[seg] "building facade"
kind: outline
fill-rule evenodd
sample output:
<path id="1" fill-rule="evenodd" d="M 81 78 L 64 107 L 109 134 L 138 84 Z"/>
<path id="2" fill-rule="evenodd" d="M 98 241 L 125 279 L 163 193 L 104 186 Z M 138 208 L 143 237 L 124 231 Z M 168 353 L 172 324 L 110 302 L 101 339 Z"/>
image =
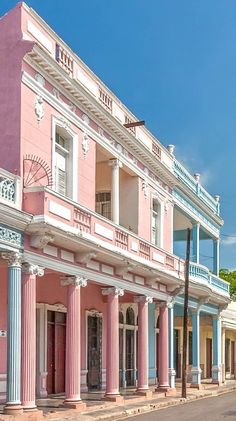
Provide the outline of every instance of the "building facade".
<path id="1" fill-rule="evenodd" d="M 220 384 L 224 370 L 221 349 L 221 327 L 220 314 L 229 302 L 229 286 L 218 276 L 220 230 L 222 223 L 218 196 L 213 197 L 201 186 L 199 174 L 191 175 L 175 158 L 173 144 L 166 148 L 144 127 L 124 127 L 137 119 L 87 66 L 71 50 L 36 13 L 25 4 L 21 3 L 0 19 L 0 85 L 2 96 L 0 107 L 1 143 L 0 166 L 0 265 L 1 269 L 0 320 L 0 397 L 7 413 L 34 409 L 36 397 L 65 393 L 65 406 L 84 409 L 81 391 L 104 390 L 105 399 L 122 402 L 120 388 L 135 387 L 140 395 L 151 396 L 150 385 L 156 385 L 157 390 L 175 389 L 175 382 L 181 375 L 183 296 L 185 263 L 179 250 L 186 240 L 186 229 L 192 228 L 191 246 L 188 355 L 189 380 L 193 387 L 200 387 L 203 377 Z M 213 268 L 201 264 L 201 244 L 205 241 L 212 244 Z"/>

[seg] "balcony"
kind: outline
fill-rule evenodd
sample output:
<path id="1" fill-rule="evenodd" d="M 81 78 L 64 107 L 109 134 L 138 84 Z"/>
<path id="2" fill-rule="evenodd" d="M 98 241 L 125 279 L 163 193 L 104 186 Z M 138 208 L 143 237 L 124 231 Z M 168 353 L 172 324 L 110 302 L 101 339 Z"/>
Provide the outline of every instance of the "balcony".
<path id="1" fill-rule="evenodd" d="M 191 174 L 177 161 L 175 160 L 173 165 L 175 175 L 191 190 L 209 207 L 212 211 L 218 215 L 220 214 L 220 212 L 219 197 L 217 195 L 215 198 L 208 193 Z"/>
<path id="2" fill-rule="evenodd" d="M 48 188 L 38 187 L 25 192 L 24 210 L 35 215 L 43 215 L 55 220 L 59 227 L 62 225 L 70 227 L 74 234 L 81 238 L 97 242 L 100 246 L 120 253 L 126 260 L 134 258 L 142 259 L 142 264 L 150 266 L 150 269 L 157 269 L 166 273 L 180 280 L 184 280 L 184 271 L 185 265 L 184 260 L 142 239 L 132 232 L 116 224 L 96 213 L 68 199 L 62 197 Z M 190 280 L 201 284 L 209 287 L 212 291 L 229 298 L 229 284 L 216 276 L 211 274 L 205 266 L 192 263 L 190 265 Z"/>
<path id="3" fill-rule="evenodd" d="M 18 208 L 20 207 L 20 181 L 19 177 L 16 176 L 3 169 L 0 169 L 0 202 Z"/>
<path id="4" fill-rule="evenodd" d="M 189 271 L 189 275 L 190 279 L 194 281 L 198 281 L 201 280 L 202 282 L 212 286 L 212 287 L 217 289 L 228 295 L 229 295 L 229 283 L 218 277 L 217 276 L 212 274 L 207 268 L 199 264 L 196 264 L 191 262 L 190 265 Z"/>

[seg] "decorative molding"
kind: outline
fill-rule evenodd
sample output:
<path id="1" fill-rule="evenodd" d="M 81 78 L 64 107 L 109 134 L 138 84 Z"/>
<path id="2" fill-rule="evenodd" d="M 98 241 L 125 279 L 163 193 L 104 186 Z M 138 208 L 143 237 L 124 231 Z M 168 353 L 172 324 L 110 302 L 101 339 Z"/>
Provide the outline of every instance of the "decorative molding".
<path id="1" fill-rule="evenodd" d="M 145 198 L 149 197 L 148 196 L 148 181 L 145 179 L 143 179 L 142 182 L 142 189 L 144 193 Z"/>
<path id="2" fill-rule="evenodd" d="M 51 244 L 54 240 L 54 236 L 51 233 L 47 232 L 39 232 L 32 235 L 31 234 L 30 241 L 30 246 L 35 248 L 42 249 L 50 242 Z"/>
<path id="3" fill-rule="evenodd" d="M 87 252 L 80 252 L 76 254 L 76 262 L 83 264 L 88 264 L 91 260 L 92 259 L 96 258 L 97 254 L 97 252 L 92 250 L 91 252 L 91 250 Z"/>
<path id="4" fill-rule="evenodd" d="M 14 231 L 6 227 L 0 226 L 0 242 L 2 241 L 8 243 L 8 244 L 13 246 L 20 247 L 22 246 L 22 234 Z"/>
<path id="5" fill-rule="evenodd" d="M 67 119 L 63 117 L 59 117 L 58 120 L 60 121 L 61 125 L 61 127 L 65 128 L 67 131 L 68 129 L 73 130 L 71 129 L 71 125 L 70 123 Z"/>
<path id="6" fill-rule="evenodd" d="M 30 263 L 26 262 L 23 262 L 22 265 L 22 272 L 25 273 L 32 275 L 35 275 L 40 277 L 44 276 L 44 270 L 43 268 L 38 266 L 39 265 L 34 265 Z"/>
<path id="7" fill-rule="evenodd" d="M 40 85 L 44 87 L 45 87 L 45 79 L 40 73 L 36 73 L 35 75 L 35 79 L 39 84 Z"/>
<path id="8" fill-rule="evenodd" d="M 123 276 L 127 274 L 127 273 L 135 268 L 135 264 L 131 263 L 128 261 L 122 264 L 115 267 L 115 271 L 116 275 L 121 276 Z"/>
<path id="9" fill-rule="evenodd" d="M 86 287 L 87 285 L 87 278 L 78 276 L 65 276 L 61 278 L 61 285 L 64 286 L 72 285 L 76 287 L 76 289 L 80 288 L 81 287 Z"/>
<path id="10" fill-rule="evenodd" d="M 123 166 L 122 162 L 118 159 L 117 159 L 111 158 L 113 159 L 109 159 L 108 164 L 110 166 L 113 168 L 122 168 Z"/>
<path id="11" fill-rule="evenodd" d="M 44 116 L 44 107 L 43 105 L 44 101 L 42 97 L 43 96 L 37 95 L 35 101 L 35 115 L 36 113 L 38 124 L 41 121 Z"/>
<path id="12" fill-rule="evenodd" d="M 153 298 L 149 296 L 143 295 L 141 296 L 135 296 L 134 298 L 134 302 L 136 303 L 143 302 L 148 304 L 153 302 Z"/>
<path id="13" fill-rule="evenodd" d="M 87 114 L 83 114 L 82 116 L 82 120 L 84 121 L 86 125 L 89 125 L 90 121 L 90 120 Z"/>
<path id="14" fill-rule="evenodd" d="M 86 310 L 86 312 L 89 316 L 96 317 L 101 317 L 103 316 L 102 312 L 100 312 L 96 309 L 92 308 L 94 309 L 90 309 Z"/>
<path id="15" fill-rule="evenodd" d="M 8 263 L 8 267 L 17 267 L 21 268 L 22 262 L 22 254 L 17 252 L 2 252 L 0 255 L 5 261 L 6 259 Z"/>
<path id="16" fill-rule="evenodd" d="M 85 128 L 85 123 L 78 115 L 74 115 L 65 103 L 58 103 L 53 95 L 47 90 L 43 87 L 43 94 L 46 100 L 60 112 L 67 115 L 70 120 L 78 127 L 82 130 L 86 129 Z M 108 138 L 102 135 L 97 131 L 96 131 L 89 126 L 88 128 L 89 132 L 89 136 L 94 138 L 98 143 L 105 147 L 110 146 L 104 140 L 109 141 L 110 145 L 114 146 L 116 142 L 111 136 Z M 137 173 L 141 178 L 144 173 L 142 169 L 137 166 L 138 160 L 130 153 L 124 148 L 123 156 L 127 162 L 127 165 Z M 163 184 L 159 179 L 160 175 L 156 176 L 153 172 L 149 171 L 149 181 L 153 188 L 157 188 L 164 189 Z M 39 92 L 39 87 L 34 85 L 32 77 L 25 72 L 23 72 L 22 81 L 28 86 L 32 89 L 37 92 L 42 93 L 42 88 Z M 73 97 L 67 94 L 68 98 L 72 98 Z M 156 158 L 152 156 L 153 160 Z M 171 175 L 170 171 L 168 175 Z M 50 83 L 52 84 L 52 79 Z M 96 118 L 94 120 L 96 123 Z M 143 145 L 138 145 L 141 147 Z M 48 79 L 50 80 L 50 76 Z M 68 113 L 71 112 L 71 114 Z"/>
<path id="17" fill-rule="evenodd" d="M 87 155 L 89 151 L 89 137 L 86 132 L 85 132 L 82 137 L 82 148 L 84 157 L 86 160 Z"/>
<path id="18" fill-rule="evenodd" d="M 102 295 L 106 296 L 107 295 L 114 294 L 116 296 L 123 296 L 124 294 L 124 289 L 115 287 L 111 287 L 109 288 L 102 288 Z"/>

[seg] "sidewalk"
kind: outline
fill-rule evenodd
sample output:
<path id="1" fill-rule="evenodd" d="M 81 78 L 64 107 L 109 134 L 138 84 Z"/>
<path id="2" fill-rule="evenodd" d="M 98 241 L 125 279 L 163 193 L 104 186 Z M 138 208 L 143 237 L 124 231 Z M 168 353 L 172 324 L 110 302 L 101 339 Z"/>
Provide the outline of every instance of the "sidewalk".
<path id="1" fill-rule="evenodd" d="M 40 412 L 37 413 L 25 414 L 15 417 L 0 414 L 0 421 L 33 421 L 37 420 L 50 421 L 107 421 L 123 419 L 130 416 L 175 405 L 184 404 L 193 400 L 205 398 L 231 392 L 236 389 L 236 381 L 227 381 L 223 386 L 218 386 L 211 384 L 204 384 L 202 390 L 197 390 L 188 388 L 187 399 L 181 398 L 181 388 L 177 383 L 176 395 L 165 397 L 164 393 L 154 393 L 152 398 L 146 399 L 142 397 L 138 397 L 134 394 L 134 390 L 128 390 L 124 395 L 124 404 L 120 405 L 115 405 L 114 403 L 101 401 L 102 393 L 92 393 L 82 395 L 83 400 L 87 405 L 86 411 L 79 413 L 74 410 L 62 408 L 58 407 L 63 403 L 63 397 L 58 398 L 40 399 L 37 402 Z"/>

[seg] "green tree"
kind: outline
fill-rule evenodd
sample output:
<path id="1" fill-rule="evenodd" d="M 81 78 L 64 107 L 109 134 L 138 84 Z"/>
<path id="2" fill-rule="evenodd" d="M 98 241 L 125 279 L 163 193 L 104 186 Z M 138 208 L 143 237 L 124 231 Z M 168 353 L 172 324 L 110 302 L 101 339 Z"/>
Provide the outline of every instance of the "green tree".
<path id="1" fill-rule="evenodd" d="M 236 301 L 236 271 L 231 271 L 227 269 L 221 268 L 219 274 L 220 278 L 221 278 L 230 283 L 230 295 L 232 300 Z"/>

